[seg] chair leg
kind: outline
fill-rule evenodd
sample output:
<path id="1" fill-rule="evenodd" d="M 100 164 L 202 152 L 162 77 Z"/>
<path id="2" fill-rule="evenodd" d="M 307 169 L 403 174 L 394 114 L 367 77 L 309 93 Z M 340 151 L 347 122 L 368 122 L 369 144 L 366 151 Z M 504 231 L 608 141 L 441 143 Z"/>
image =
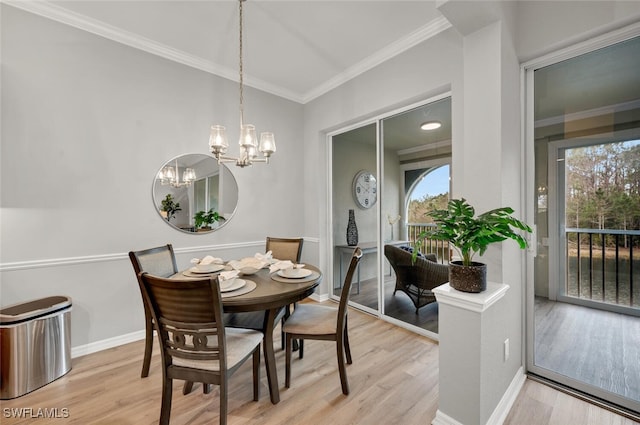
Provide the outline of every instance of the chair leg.
<path id="1" fill-rule="evenodd" d="M 291 313 L 291 309 L 290 305 L 286 305 L 284 315 L 282 319 L 281 320 L 281 346 L 282 350 L 285 350 L 285 334 L 283 330 L 282 330 L 284 326 L 286 320 L 290 317 Z"/>
<path id="2" fill-rule="evenodd" d="M 289 316 L 289 308 L 287 305 L 284 317 L 281 320 L 281 329 L 283 328 L 286 320 Z M 282 350 L 285 350 L 285 346 L 286 340 L 285 342 L 286 337 L 284 331 L 281 331 L 281 346 Z"/>
<path id="3" fill-rule="evenodd" d="M 228 402 L 227 398 L 228 388 L 228 377 L 226 372 L 222 372 L 222 375 L 220 381 L 220 419 L 219 421 L 220 425 L 227 425 L 227 410 Z"/>
<path id="4" fill-rule="evenodd" d="M 149 373 L 152 353 L 153 345 L 153 335 L 154 327 L 152 319 L 145 306 L 145 347 L 143 363 L 141 375 L 142 378 L 148 377 Z"/>
<path id="5" fill-rule="evenodd" d="M 348 330 L 345 322 L 344 335 L 344 343 L 346 358 L 347 364 L 352 364 L 352 357 L 351 355 L 349 342 L 348 335 Z"/>
<path id="6" fill-rule="evenodd" d="M 209 394 L 212 390 L 212 385 L 210 384 L 203 383 L 203 394 Z"/>
<path id="7" fill-rule="evenodd" d="M 340 377 L 342 389 L 343 394 L 348 395 L 349 393 L 349 386 L 347 378 L 344 352 L 344 348 L 343 339 L 341 335 L 337 335 L 337 342 L 336 346 L 337 350 L 337 358 Z"/>
<path id="8" fill-rule="evenodd" d="M 188 394 L 192 391 L 193 387 L 193 382 L 191 381 L 185 381 L 183 387 L 183 395 L 187 395 Z"/>
<path id="9" fill-rule="evenodd" d="M 258 345 L 253 354 L 253 400 L 258 402 L 259 398 L 260 378 L 260 346 Z"/>
<path id="10" fill-rule="evenodd" d="M 291 367 L 292 345 L 292 339 L 291 334 L 285 334 L 286 338 L 286 345 L 285 352 L 286 350 L 285 360 L 286 364 L 285 373 L 285 387 L 290 389 L 291 371 Z"/>
<path id="11" fill-rule="evenodd" d="M 291 314 L 291 305 L 287 305 L 285 308 L 285 313 L 281 321 L 281 329 L 283 328 L 286 320 Z M 281 331 L 281 340 L 282 350 L 286 349 L 285 348 L 285 335 L 284 331 Z M 293 340 L 293 351 L 297 351 L 298 349 L 298 344 L 297 340 Z M 294 308 L 297 304 L 298 303 L 294 303 Z"/>
<path id="12" fill-rule="evenodd" d="M 302 359 L 304 355 L 304 339 L 300 339 L 296 341 L 298 341 L 299 359 Z"/>
<path id="13" fill-rule="evenodd" d="M 172 391 L 173 383 L 171 378 L 164 377 L 163 382 L 162 396 L 161 407 L 161 411 L 159 425 L 169 425 L 170 421 L 170 415 L 172 400 Z"/>

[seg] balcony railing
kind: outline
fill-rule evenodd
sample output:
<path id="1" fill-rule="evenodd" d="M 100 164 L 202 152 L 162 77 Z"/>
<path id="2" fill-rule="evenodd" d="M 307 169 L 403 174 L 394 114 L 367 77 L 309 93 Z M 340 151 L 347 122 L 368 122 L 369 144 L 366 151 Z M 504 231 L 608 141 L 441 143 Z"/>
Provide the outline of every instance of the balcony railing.
<path id="1" fill-rule="evenodd" d="M 593 300 L 636 308 L 640 308 L 640 231 L 583 229 L 579 228 L 567 228 L 565 231 L 567 244 L 566 245 L 566 281 L 565 292 L 567 296 Z"/>
<path id="2" fill-rule="evenodd" d="M 446 264 L 451 260 L 452 252 L 448 242 L 439 240 L 425 239 L 422 245 L 421 252 L 425 254 L 430 253 L 435 253 L 440 263 Z M 417 238 L 420 233 L 434 227 L 434 224 L 416 223 L 409 223 L 407 226 L 407 238 L 411 244 L 413 247 Z"/>

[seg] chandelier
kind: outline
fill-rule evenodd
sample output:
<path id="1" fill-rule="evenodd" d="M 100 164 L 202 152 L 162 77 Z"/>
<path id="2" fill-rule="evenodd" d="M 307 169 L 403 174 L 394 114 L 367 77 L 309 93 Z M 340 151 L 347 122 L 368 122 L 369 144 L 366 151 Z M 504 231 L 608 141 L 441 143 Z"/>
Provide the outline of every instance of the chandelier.
<path id="1" fill-rule="evenodd" d="M 235 162 L 237 166 L 242 167 L 249 166 L 256 162 L 261 162 L 268 163 L 271 155 L 276 151 L 275 138 L 273 132 L 261 132 L 259 143 L 258 142 L 254 125 L 244 123 L 243 88 L 243 5 L 244 0 L 239 0 L 239 98 L 240 120 L 239 155 L 236 157 L 226 155 L 229 146 L 226 135 L 226 128 L 221 125 L 215 125 L 211 127 L 209 143 L 210 150 L 217 160 L 219 164 L 223 162 Z M 262 158 L 258 158 L 258 151 L 262 154 Z"/>
<path id="2" fill-rule="evenodd" d="M 182 181 L 181 183 L 179 173 L 178 162 L 176 158 L 175 168 L 171 166 L 166 166 L 160 171 L 158 175 L 158 179 L 160 179 L 162 185 L 169 185 L 176 188 L 185 187 L 189 186 L 196 180 L 196 176 L 194 168 L 185 168 L 183 175 Z"/>

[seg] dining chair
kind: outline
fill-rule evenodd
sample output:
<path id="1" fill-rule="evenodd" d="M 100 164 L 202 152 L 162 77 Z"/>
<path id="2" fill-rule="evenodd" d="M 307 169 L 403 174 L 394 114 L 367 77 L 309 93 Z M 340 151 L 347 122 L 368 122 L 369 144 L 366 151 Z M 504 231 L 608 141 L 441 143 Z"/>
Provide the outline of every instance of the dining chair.
<path id="1" fill-rule="evenodd" d="M 142 290 L 142 283 L 138 275 L 142 272 L 147 272 L 156 276 L 168 277 L 178 272 L 176 260 L 173 248 L 171 244 L 165 245 L 138 251 L 130 251 L 129 256 L 135 272 L 141 292 Z M 143 297 L 143 302 L 145 318 L 145 349 L 141 377 L 144 378 L 148 376 L 150 367 L 153 345 L 153 336 L 154 324 L 150 310 Z"/>
<path id="2" fill-rule="evenodd" d="M 352 358 L 349 344 L 347 320 L 347 310 L 353 276 L 356 268 L 363 254 L 360 248 L 356 247 L 353 252 L 342 289 L 338 308 L 331 306 L 306 303 L 299 304 L 286 321 L 283 328 L 286 340 L 286 353 L 285 386 L 289 389 L 291 377 L 292 339 L 296 338 L 301 340 L 308 339 L 336 341 L 338 366 L 343 394 L 349 395 L 349 387 L 346 373 L 345 356 L 347 364 L 352 364 Z M 301 344 L 299 358 L 303 358 L 303 349 Z"/>
<path id="3" fill-rule="evenodd" d="M 168 425 L 170 420 L 172 397 L 173 379 L 180 379 L 190 382 L 201 382 L 206 385 L 213 384 L 220 386 L 220 424 L 225 425 L 227 421 L 228 389 L 228 379 L 249 357 L 253 357 L 253 401 L 259 400 L 260 366 L 260 344 L 263 338 L 262 333 L 255 330 L 226 328 L 223 321 L 223 310 L 220 289 L 217 276 L 199 279 L 168 279 L 141 272 L 142 291 L 157 327 L 158 338 L 160 342 L 163 380 L 160 425 Z"/>
<path id="4" fill-rule="evenodd" d="M 301 256 L 303 244 L 303 238 L 288 238 L 266 237 L 266 251 L 272 251 L 272 258 L 280 260 L 289 260 L 295 263 L 299 263 Z"/>
<path id="5" fill-rule="evenodd" d="M 300 263 L 301 255 L 303 244 L 303 238 L 289 238 L 267 237 L 265 249 L 266 252 L 272 251 L 272 258 L 284 261 L 284 260 L 288 260 L 294 263 Z M 281 321 L 281 326 L 284 326 L 285 320 L 291 315 L 291 304 L 285 307 L 283 319 Z M 282 349 L 285 350 L 285 343 L 284 332 L 281 332 Z M 298 349 L 298 343 L 294 341 L 294 349 Z M 298 305 L 294 302 L 293 306 L 294 308 Z"/>

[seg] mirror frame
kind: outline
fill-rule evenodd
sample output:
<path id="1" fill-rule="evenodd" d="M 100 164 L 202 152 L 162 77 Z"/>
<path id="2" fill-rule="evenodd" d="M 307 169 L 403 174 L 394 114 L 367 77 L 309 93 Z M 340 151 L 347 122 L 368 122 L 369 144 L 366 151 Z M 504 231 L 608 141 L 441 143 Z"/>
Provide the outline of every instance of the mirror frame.
<path id="1" fill-rule="evenodd" d="M 153 204 L 158 215 L 169 227 L 187 234 L 196 235 L 206 235 L 214 232 L 224 227 L 233 217 L 237 211 L 239 190 L 237 182 L 234 175 L 226 165 L 222 164 L 218 164 L 217 160 L 211 155 L 200 153 L 186 153 L 178 155 L 163 163 L 154 176 L 151 187 Z M 176 161 L 180 161 L 186 157 L 201 157 L 201 159 L 197 159 L 190 160 L 188 165 L 178 163 L 180 178 L 182 182 L 182 175 L 185 167 L 191 167 L 192 165 L 199 164 L 206 160 L 210 160 L 212 172 L 207 172 L 203 175 L 196 170 L 196 179 L 194 183 L 185 188 L 189 191 L 189 196 L 193 197 L 194 186 L 197 181 L 208 178 L 214 175 L 224 175 L 223 179 L 230 179 L 235 189 L 236 198 L 233 206 L 233 210 L 224 214 L 224 219 L 219 220 L 217 226 L 207 230 L 191 230 L 177 226 L 166 218 L 160 208 L 161 203 L 166 194 L 159 195 L 157 192 L 159 187 L 169 186 L 160 184 L 159 179 L 160 172 L 167 166 L 175 166 Z M 193 219 L 193 214 L 189 214 L 189 224 Z M 194 201 L 189 201 L 190 207 Z M 225 185 L 231 184 L 227 182 Z"/>

